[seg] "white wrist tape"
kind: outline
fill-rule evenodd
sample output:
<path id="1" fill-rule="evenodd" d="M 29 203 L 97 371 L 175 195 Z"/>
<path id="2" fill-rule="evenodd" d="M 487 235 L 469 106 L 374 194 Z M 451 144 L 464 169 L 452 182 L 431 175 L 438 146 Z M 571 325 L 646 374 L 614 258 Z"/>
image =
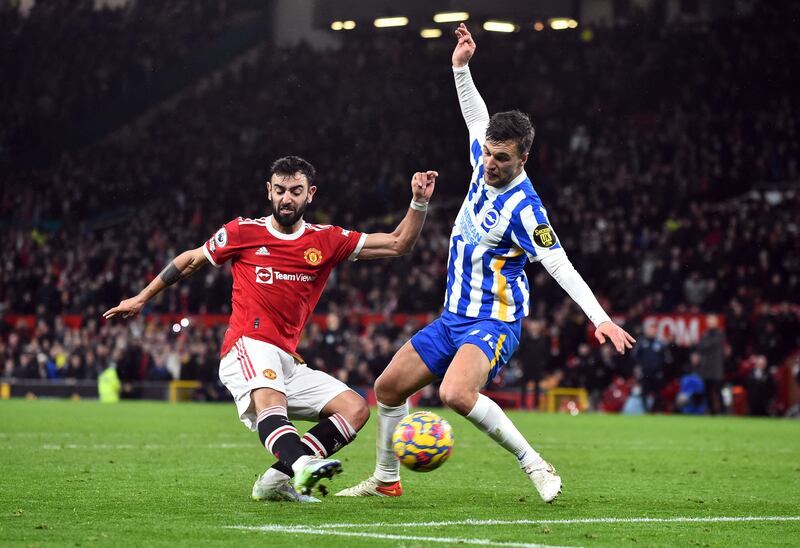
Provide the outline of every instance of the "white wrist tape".
<path id="1" fill-rule="evenodd" d="M 417 202 L 412 199 L 411 203 L 410 204 L 410 208 L 415 210 L 418 211 L 427 211 L 428 207 L 428 203 L 426 201 L 425 203 Z"/>

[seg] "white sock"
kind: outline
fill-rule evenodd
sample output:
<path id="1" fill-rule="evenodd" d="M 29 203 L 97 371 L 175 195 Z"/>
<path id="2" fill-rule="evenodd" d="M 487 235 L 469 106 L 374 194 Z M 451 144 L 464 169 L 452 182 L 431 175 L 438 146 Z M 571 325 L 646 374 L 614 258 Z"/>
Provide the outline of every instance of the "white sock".
<path id="1" fill-rule="evenodd" d="M 408 406 L 407 402 L 395 407 L 387 406 L 377 401 L 378 429 L 376 443 L 376 466 L 373 476 L 380 481 L 390 483 L 400 480 L 400 464 L 392 448 L 392 435 L 398 423 L 408 415 Z"/>
<path id="2" fill-rule="evenodd" d="M 295 475 L 297 475 L 306 465 L 312 458 L 318 458 L 315 456 L 307 455 L 303 455 L 296 460 L 291 466 Z"/>
<path id="3" fill-rule="evenodd" d="M 291 479 L 288 475 L 274 468 L 270 467 L 266 471 L 262 476 L 260 480 L 266 482 L 277 483 Z"/>
<path id="4" fill-rule="evenodd" d="M 492 400 L 483 394 L 479 394 L 475 405 L 466 417 L 471 422 L 479 429 L 488 435 L 501 446 L 516 456 L 522 469 L 532 469 L 544 465 L 543 459 L 530 445 L 498 405 Z"/>

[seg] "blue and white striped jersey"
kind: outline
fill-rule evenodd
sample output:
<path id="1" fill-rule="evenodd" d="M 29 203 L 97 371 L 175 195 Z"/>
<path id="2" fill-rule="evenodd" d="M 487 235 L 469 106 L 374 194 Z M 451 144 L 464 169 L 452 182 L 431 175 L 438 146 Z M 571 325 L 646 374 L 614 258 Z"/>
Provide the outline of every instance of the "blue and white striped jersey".
<path id="1" fill-rule="evenodd" d="M 447 285 L 444 308 L 451 313 L 479 319 L 490 318 L 512 323 L 529 314 L 529 285 L 524 271 L 525 261 L 540 262 L 548 272 L 582 309 L 596 326 L 611 320 L 586 283 L 570 262 L 549 221 L 546 210 L 524 171 L 503 188 L 488 186 L 483 180 L 484 170 L 482 155 L 486 132 L 490 119 L 487 107 L 474 85 L 468 66 L 452 67 L 459 101 L 470 136 L 470 160 L 473 172 L 468 192 L 457 217 L 450 238 Z"/>
<path id="2" fill-rule="evenodd" d="M 485 137 L 485 124 L 470 128 L 470 160 L 474 169 L 467 195 L 456 218 L 450 237 L 447 284 L 444 308 L 450 312 L 469 317 L 490 318 L 511 322 L 526 316 L 529 311 L 529 285 L 524 269 L 526 261 L 537 262 L 561 247 L 548 219 L 546 210 L 525 171 L 504 187 L 498 188 L 485 184 L 483 178 L 482 149 Z"/>

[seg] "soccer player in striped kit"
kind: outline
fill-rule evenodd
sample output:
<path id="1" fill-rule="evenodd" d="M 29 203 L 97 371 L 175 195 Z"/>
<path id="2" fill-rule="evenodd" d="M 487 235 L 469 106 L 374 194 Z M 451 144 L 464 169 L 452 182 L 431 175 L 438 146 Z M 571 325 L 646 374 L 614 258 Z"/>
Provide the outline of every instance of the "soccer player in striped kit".
<path id="1" fill-rule="evenodd" d="M 240 217 L 225 224 L 203 246 L 181 253 L 140 293 L 103 313 L 105 318 L 135 316 L 149 300 L 169 286 L 190 275 L 209 262 L 216 267 L 231 260 L 232 288 L 232 312 L 221 350 L 219 377 L 233 396 L 240 420 L 251 430 L 258 433 L 262 445 L 278 459 L 253 485 L 252 499 L 320 502 L 308 493 L 321 478 L 329 478 L 341 471 L 341 461 L 327 458 L 353 440 L 370 415 L 366 401 L 340 381 L 323 372 L 308 368 L 295 350 L 305 324 L 318 301 L 332 269 L 342 261 L 400 256 L 411 250 L 420 234 L 438 173 L 434 171 L 415 173 L 412 179 L 412 201 L 403 220 L 392 233 L 361 233 L 334 226 L 305 223 L 303 216 L 316 191 L 314 166 L 301 158 L 292 155 L 275 161 L 267 188 L 273 215 L 254 219 Z M 290 419 L 319 421 L 302 438 Z"/>
<path id="2" fill-rule="evenodd" d="M 496 403 L 479 392 L 489 383 L 518 347 L 522 320 L 529 313 L 529 285 L 523 269 L 527 261 L 540 262 L 578 304 L 596 326 L 595 337 L 603 344 L 608 338 L 621 354 L 635 342 L 629 334 L 612 322 L 578 272 L 572 266 L 553 229 L 543 205 L 524 169 L 535 132 L 529 118 L 519 111 L 501 112 L 491 117 L 473 82 L 468 64 L 477 47 L 464 23 L 455 31 L 457 43 L 451 59 L 459 102 L 470 136 L 469 154 L 473 171 L 466 197 L 451 231 L 446 292 L 443 316 L 413 336 L 395 355 L 375 384 L 378 409 L 377 460 L 373 475 L 356 486 L 340 491 L 336 496 L 401 496 L 399 464 L 392 451 L 391 437 L 397 423 L 408 414 L 407 398 L 423 387 L 441 378 L 440 396 L 443 403 L 465 417 L 505 449 L 515 455 L 522 470 L 528 475 L 544 502 L 552 502 L 561 491 L 561 480 L 554 468 L 535 451 Z"/>

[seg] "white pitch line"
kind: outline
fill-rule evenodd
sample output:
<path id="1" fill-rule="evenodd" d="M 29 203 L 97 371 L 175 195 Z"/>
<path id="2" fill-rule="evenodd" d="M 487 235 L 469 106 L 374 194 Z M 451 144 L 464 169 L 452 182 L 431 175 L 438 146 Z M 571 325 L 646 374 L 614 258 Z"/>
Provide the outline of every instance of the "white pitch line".
<path id="1" fill-rule="evenodd" d="M 253 448 L 253 443 L 227 443 L 205 444 L 185 444 L 175 445 L 153 444 L 71 444 L 43 444 L 41 449 L 50 450 L 127 450 L 144 449 L 149 450 L 172 449 L 230 449 Z"/>
<path id="2" fill-rule="evenodd" d="M 692 447 L 674 447 L 625 443 L 613 444 L 613 449 L 642 452 L 653 452 L 662 453 L 666 452 L 695 453 L 721 453 L 730 454 L 734 449 L 730 447 L 706 447 L 702 446 Z M 598 451 L 604 451 L 612 446 L 602 446 L 598 444 L 564 443 L 557 443 L 549 439 L 547 444 L 539 444 L 544 450 L 564 450 L 568 449 Z M 769 453 L 782 454 L 796 454 L 798 451 L 797 447 L 778 447 L 769 449 Z M 750 450 L 746 448 L 740 449 L 735 450 L 739 455 L 758 455 L 763 454 L 763 450 Z M 463 447 L 479 447 L 480 443 L 470 443 L 461 441 L 459 445 L 463 451 Z"/>
<path id="3" fill-rule="evenodd" d="M 487 539 L 436 537 L 345 531 L 339 529 L 386 527 L 404 528 L 421 527 L 436 527 L 466 525 L 530 525 L 644 523 L 722 523 L 751 522 L 791 522 L 800 521 L 800 516 L 718 516 L 720 517 L 630 518 L 614 518 L 610 517 L 566 519 L 520 520 L 486 520 L 472 519 L 448 521 L 393 523 L 386 522 L 330 524 L 321 524 L 313 526 L 274 525 L 254 526 L 228 526 L 224 528 L 232 529 L 265 532 L 280 532 L 290 534 L 343 536 L 406 541 L 419 541 L 437 543 L 455 543 L 490 546 L 499 546 L 517 548 L 570 548 L 547 545 L 526 543 L 495 541 Z"/>
<path id="4" fill-rule="evenodd" d="M 627 523 L 712 523 L 735 522 L 756 522 L 760 521 L 773 522 L 787 522 L 800 521 L 800 516 L 722 516 L 718 517 L 690 517 L 656 518 L 645 517 L 633 518 L 616 518 L 610 517 L 563 519 L 551 519 L 491 520 L 470 519 L 449 521 L 396 523 L 384 522 L 329 524 L 321 524 L 315 527 L 322 529 L 355 528 L 384 527 L 436 527 L 466 525 L 532 525 L 539 524 L 543 525 L 560 524 L 604 524 Z"/>
<path id="5" fill-rule="evenodd" d="M 280 532 L 292 534 L 320 535 L 356 537 L 390 540 L 411 541 L 419 541 L 436 543 L 481 545 L 488 546 L 499 546 L 517 548 L 577 548 L 573 547 L 513 542 L 494 541 L 487 539 L 458 538 L 448 537 L 434 537 L 390 534 L 344 531 L 338 531 L 316 527 L 266 525 L 264 526 L 231 526 L 225 527 L 231 529 L 265 532 Z"/>

